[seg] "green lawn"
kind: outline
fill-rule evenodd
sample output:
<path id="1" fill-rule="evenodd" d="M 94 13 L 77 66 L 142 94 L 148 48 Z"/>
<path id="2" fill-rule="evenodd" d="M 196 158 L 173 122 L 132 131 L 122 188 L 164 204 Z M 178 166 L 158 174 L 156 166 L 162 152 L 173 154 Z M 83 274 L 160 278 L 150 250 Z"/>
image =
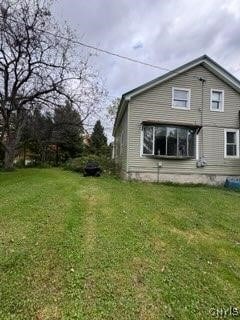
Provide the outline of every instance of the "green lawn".
<path id="1" fill-rule="evenodd" d="M 52 319 L 78 319 L 82 320 L 107 319 L 173 319 L 188 320 L 213 318 L 209 313 L 212 308 L 240 307 L 240 193 L 214 188 L 150 184 L 133 182 L 126 182 L 109 178 L 84 178 L 74 173 L 53 169 L 27 169 L 9 173 L 0 173 L 0 319 L 34 319 L 39 320 Z"/>

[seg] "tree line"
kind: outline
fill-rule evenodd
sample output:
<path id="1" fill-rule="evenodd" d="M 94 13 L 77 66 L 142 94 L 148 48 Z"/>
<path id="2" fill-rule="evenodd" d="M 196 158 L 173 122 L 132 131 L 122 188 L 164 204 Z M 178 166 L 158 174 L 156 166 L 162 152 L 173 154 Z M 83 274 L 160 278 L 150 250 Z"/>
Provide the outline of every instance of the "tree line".
<path id="1" fill-rule="evenodd" d="M 97 155 L 107 157 L 111 157 L 111 148 L 108 144 L 107 139 L 104 132 L 104 128 L 99 119 L 95 124 L 92 133 L 88 134 L 84 128 L 79 112 L 75 109 L 68 100 L 65 105 L 55 108 L 53 112 L 44 112 L 40 109 L 35 109 L 26 115 L 26 120 L 22 132 L 21 138 L 16 148 L 16 156 L 15 161 L 19 165 L 23 166 L 28 165 L 44 165 L 46 164 L 59 166 L 71 158 L 75 158 L 88 155 Z M 1 162 L 4 163 L 4 152 L 0 153 Z"/>
<path id="2" fill-rule="evenodd" d="M 84 123 L 94 114 L 98 113 L 106 93 L 99 76 L 91 62 L 92 52 L 88 51 L 82 52 L 76 44 L 76 36 L 68 25 L 58 25 L 51 13 L 52 0 L 23 0 L 19 1 L 5 0 L 0 0 L 0 155 L 3 159 L 5 169 L 12 169 L 17 155 L 22 155 L 26 157 L 27 150 L 38 162 L 54 161 L 56 164 L 68 158 L 81 154 L 84 150 L 83 137 Z M 93 143 L 90 148 L 95 148 Z"/>

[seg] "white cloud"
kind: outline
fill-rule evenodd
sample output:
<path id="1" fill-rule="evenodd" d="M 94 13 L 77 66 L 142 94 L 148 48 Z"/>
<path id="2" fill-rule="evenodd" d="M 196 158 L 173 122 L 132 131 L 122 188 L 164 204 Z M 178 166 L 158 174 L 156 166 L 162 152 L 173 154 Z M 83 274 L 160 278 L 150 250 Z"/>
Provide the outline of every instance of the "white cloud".
<path id="1" fill-rule="evenodd" d="M 223 10 L 225 10 L 237 18 L 240 18 L 240 1 L 238 0 L 225 0 L 225 2 L 223 2 L 221 6 Z"/>

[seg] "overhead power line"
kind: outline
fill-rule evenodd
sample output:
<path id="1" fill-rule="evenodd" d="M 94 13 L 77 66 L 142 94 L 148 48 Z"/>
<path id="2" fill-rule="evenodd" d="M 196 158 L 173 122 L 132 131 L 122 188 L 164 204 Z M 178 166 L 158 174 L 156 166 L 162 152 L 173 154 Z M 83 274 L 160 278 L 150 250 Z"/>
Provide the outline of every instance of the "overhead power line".
<path id="1" fill-rule="evenodd" d="M 113 56 L 130 61 L 131 62 L 141 64 L 150 67 L 158 69 L 165 71 L 170 71 L 170 69 L 166 68 L 156 65 L 149 63 L 136 59 L 113 52 L 91 45 L 75 40 L 62 36 L 58 36 L 65 40 L 70 41 L 81 46 L 103 53 Z M 45 32 L 48 33 L 53 36 L 55 36 L 55 35 L 48 31 Z"/>
<path id="2" fill-rule="evenodd" d="M 149 67 L 165 71 L 170 71 L 170 69 L 153 64 L 149 63 L 133 58 L 114 52 L 98 47 L 92 45 L 76 40 L 60 35 L 57 35 L 49 31 L 40 29 L 41 28 L 37 28 L 35 29 L 41 32 L 44 32 L 52 36 L 60 38 L 64 40 L 69 41 L 73 43 L 81 46 L 90 49 L 106 54 L 122 59 L 135 63 L 136 63 Z M 24 25 L 24 24 L 12 18 L 7 17 L 10 21 L 11 20 L 16 23 L 20 23 L 20 24 Z"/>

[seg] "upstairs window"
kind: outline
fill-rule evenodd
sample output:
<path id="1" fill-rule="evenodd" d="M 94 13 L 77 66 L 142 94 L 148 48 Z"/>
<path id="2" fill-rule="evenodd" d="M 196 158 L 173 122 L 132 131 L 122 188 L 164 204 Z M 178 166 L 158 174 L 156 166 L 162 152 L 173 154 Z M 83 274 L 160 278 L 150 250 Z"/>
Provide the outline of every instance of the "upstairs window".
<path id="1" fill-rule="evenodd" d="M 173 108 L 182 109 L 186 109 L 186 110 L 190 109 L 190 89 L 178 88 L 172 88 L 172 106 Z"/>
<path id="2" fill-rule="evenodd" d="M 239 157 L 239 130 L 237 129 L 225 129 L 225 146 L 224 151 L 225 158 L 235 158 Z"/>
<path id="3" fill-rule="evenodd" d="M 211 92 L 211 99 L 210 110 L 212 111 L 216 111 L 223 112 L 224 110 L 224 91 L 222 90 L 218 90 L 212 89 Z"/>
<path id="4" fill-rule="evenodd" d="M 178 158 L 189 157 L 193 158 L 195 153 L 195 129 L 188 128 L 184 127 L 176 127 L 160 125 L 155 126 L 144 126 L 143 128 L 142 155 L 153 155 L 165 157 L 176 157 Z"/>

